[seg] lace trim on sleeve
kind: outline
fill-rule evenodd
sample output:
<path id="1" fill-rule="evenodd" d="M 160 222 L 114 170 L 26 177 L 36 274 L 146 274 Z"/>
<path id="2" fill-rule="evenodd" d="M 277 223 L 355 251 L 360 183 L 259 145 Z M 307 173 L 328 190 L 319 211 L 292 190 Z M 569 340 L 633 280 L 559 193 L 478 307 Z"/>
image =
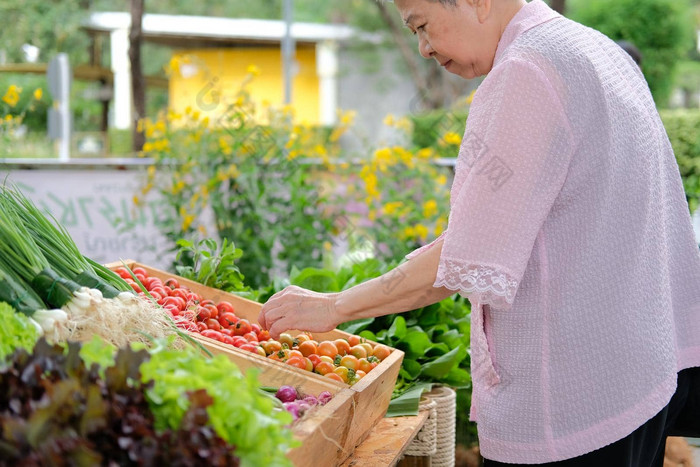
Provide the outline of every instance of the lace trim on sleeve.
<path id="1" fill-rule="evenodd" d="M 490 305 L 496 308 L 508 308 L 513 302 L 518 286 L 518 281 L 508 274 L 500 271 L 495 267 L 471 264 L 444 258 L 440 263 L 434 287 L 445 287 L 452 290 L 458 290 L 472 301 L 485 305 Z"/>

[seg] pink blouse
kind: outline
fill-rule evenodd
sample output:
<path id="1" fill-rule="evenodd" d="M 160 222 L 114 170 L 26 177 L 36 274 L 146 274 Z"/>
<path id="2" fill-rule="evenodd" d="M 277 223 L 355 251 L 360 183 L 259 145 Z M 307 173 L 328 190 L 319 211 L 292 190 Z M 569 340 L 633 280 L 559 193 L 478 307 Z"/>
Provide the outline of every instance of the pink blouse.
<path id="1" fill-rule="evenodd" d="M 700 251 L 696 243 L 677 163 L 643 75 L 626 53 L 601 34 L 558 15 L 540 0 L 535 0 L 523 7 L 508 25 L 499 44 L 493 68 L 476 93 L 466 125 L 451 193 L 451 212 L 434 287 L 444 286 L 466 295 L 472 303 L 471 349 L 473 388 L 471 416 L 477 422 L 482 455 L 493 460 L 516 463 L 542 463 L 575 457 L 622 439 L 660 411 L 674 394 L 678 370 L 700 365 Z M 414 257 L 433 243 L 408 255 Z"/>

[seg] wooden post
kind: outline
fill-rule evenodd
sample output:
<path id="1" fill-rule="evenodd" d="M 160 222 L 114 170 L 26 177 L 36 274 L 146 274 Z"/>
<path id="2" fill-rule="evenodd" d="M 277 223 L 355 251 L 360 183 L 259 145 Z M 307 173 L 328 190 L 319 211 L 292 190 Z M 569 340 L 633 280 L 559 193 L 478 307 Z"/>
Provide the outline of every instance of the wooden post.
<path id="1" fill-rule="evenodd" d="M 138 122 L 145 117 L 145 79 L 142 71 L 141 56 L 142 30 L 142 20 L 144 12 L 144 4 L 145 0 L 131 0 L 131 26 L 129 34 L 129 56 L 131 64 L 132 90 L 134 114 L 132 124 L 132 129 L 133 141 L 132 148 L 135 153 L 141 150 L 145 141 L 145 134 L 139 130 Z"/>

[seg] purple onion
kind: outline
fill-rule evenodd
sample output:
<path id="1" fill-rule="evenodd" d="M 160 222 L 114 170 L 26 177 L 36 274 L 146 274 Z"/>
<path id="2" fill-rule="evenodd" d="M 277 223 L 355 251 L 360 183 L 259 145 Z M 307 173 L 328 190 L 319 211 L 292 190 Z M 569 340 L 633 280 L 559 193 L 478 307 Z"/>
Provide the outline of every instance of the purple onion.
<path id="1" fill-rule="evenodd" d="M 297 420 L 300 416 L 300 412 L 298 404 L 295 402 L 284 402 L 283 405 L 285 409 L 288 412 L 293 416 L 293 420 Z"/>
<path id="2" fill-rule="evenodd" d="M 332 395 L 329 391 L 322 391 L 318 396 L 318 401 L 321 405 L 325 405 L 326 404 L 331 400 L 333 396 Z"/>
<path id="3" fill-rule="evenodd" d="M 283 385 L 278 390 L 275 395 L 278 399 L 284 403 L 290 403 L 296 400 L 298 397 L 297 391 L 292 387 L 287 385 Z"/>
<path id="4" fill-rule="evenodd" d="M 308 395 L 303 398 L 303 401 L 310 405 L 310 406 L 314 406 L 318 405 L 318 399 L 312 395 Z"/>

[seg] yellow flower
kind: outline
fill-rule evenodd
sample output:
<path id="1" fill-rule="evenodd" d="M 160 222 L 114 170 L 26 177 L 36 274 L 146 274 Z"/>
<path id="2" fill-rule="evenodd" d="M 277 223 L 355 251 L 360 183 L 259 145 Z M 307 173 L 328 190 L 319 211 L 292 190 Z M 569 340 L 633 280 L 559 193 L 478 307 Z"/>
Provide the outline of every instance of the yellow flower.
<path id="1" fill-rule="evenodd" d="M 10 122 L 12 122 L 13 118 L 13 116 L 9 114 L 6 114 L 4 118 L 5 121 L 9 123 Z"/>
<path id="2" fill-rule="evenodd" d="M 404 117 L 397 121 L 394 126 L 398 129 L 408 133 L 412 130 L 412 123 L 408 118 Z"/>
<path id="3" fill-rule="evenodd" d="M 141 201 L 139 197 L 136 195 L 134 195 L 132 199 L 134 205 L 139 206 Z"/>
<path id="4" fill-rule="evenodd" d="M 148 178 L 150 179 L 154 178 L 154 177 L 156 173 L 156 167 L 154 166 L 149 166 L 147 170 Z"/>
<path id="5" fill-rule="evenodd" d="M 352 125 L 356 116 L 356 111 L 352 110 L 351 110 L 342 114 L 340 121 L 342 125 L 347 126 L 348 126 Z"/>
<path id="6" fill-rule="evenodd" d="M 417 151 L 416 156 L 420 159 L 429 159 L 433 157 L 434 156 L 434 152 L 432 148 L 424 148 Z"/>
<path id="7" fill-rule="evenodd" d="M 287 156 L 287 158 L 290 162 L 291 161 L 297 158 L 301 153 L 300 151 L 295 149 L 295 150 L 290 151 Z"/>
<path id="8" fill-rule="evenodd" d="M 384 125 L 389 126 L 393 126 L 395 121 L 393 114 L 390 114 L 386 115 L 383 121 Z"/>
<path id="9" fill-rule="evenodd" d="M 192 107 L 188 105 L 185 110 L 185 114 L 188 115 L 190 115 L 192 112 Z"/>
<path id="10" fill-rule="evenodd" d="M 194 121 L 198 121 L 200 116 L 200 112 L 198 111 L 194 111 L 191 113 L 191 117 Z"/>
<path id="11" fill-rule="evenodd" d="M 185 231 L 189 229 L 194 220 L 194 216 L 190 215 L 186 215 L 183 220 L 181 228 L 181 230 Z"/>
<path id="12" fill-rule="evenodd" d="M 444 186 L 447 182 L 447 177 L 444 175 L 440 175 L 437 180 L 437 183 L 442 186 Z"/>
<path id="13" fill-rule="evenodd" d="M 177 194 L 183 190 L 185 186 L 185 183 L 181 180 L 180 180 L 176 182 L 172 189 L 172 193 L 175 194 Z"/>
<path id="14" fill-rule="evenodd" d="M 424 218 L 430 218 L 434 216 L 437 212 L 437 202 L 434 200 L 427 200 L 423 205 L 423 214 Z"/>
<path id="15" fill-rule="evenodd" d="M 141 192 L 144 196 L 145 195 L 151 191 L 153 187 L 153 183 L 148 183 L 142 188 Z"/>
<path id="16" fill-rule="evenodd" d="M 424 240 L 426 239 L 428 234 L 428 228 L 421 224 L 417 224 L 415 227 L 414 232 L 416 237 Z"/>
<path id="17" fill-rule="evenodd" d="M 20 94 L 23 90 L 15 85 L 10 85 L 7 91 L 3 97 L 2 100 L 7 103 L 10 107 L 14 107 L 18 103 L 20 98 Z"/>
<path id="18" fill-rule="evenodd" d="M 204 128 L 207 128 L 209 125 L 210 120 L 208 116 L 205 116 L 201 123 Z"/>
<path id="19" fill-rule="evenodd" d="M 143 152 L 150 152 L 154 150 L 154 146 L 153 143 L 149 142 L 145 142 L 147 143 L 144 143 L 143 148 L 142 147 Z"/>
<path id="20" fill-rule="evenodd" d="M 445 143 L 455 145 L 459 145 L 461 142 L 461 138 L 459 134 L 452 132 L 447 132 L 443 137 Z"/>
<path id="21" fill-rule="evenodd" d="M 260 68 L 253 64 L 249 64 L 246 70 L 246 72 L 249 74 L 256 76 L 260 75 L 261 71 Z"/>
<path id="22" fill-rule="evenodd" d="M 372 209 L 370 209 L 368 213 L 368 219 L 372 221 L 374 221 L 376 218 L 376 210 Z"/>
<path id="23" fill-rule="evenodd" d="M 405 239 L 410 238 L 414 238 L 415 236 L 415 230 L 414 228 L 409 226 L 409 227 L 404 228 L 403 232 L 402 233 L 402 237 Z"/>
<path id="24" fill-rule="evenodd" d="M 476 89 L 472 91 L 466 99 L 466 103 L 467 105 L 471 105 L 473 101 L 475 93 L 476 93 Z"/>
<path id="25" fill-rule="evenodd" d="M 167 128 L 164 120 L 158 120 L 155 125 L 155 130 L 161 133 L 165 133 Z"/>
<path id="26" fill-rule="evenodd" d="M 34 90 L 33 95 L 34 99 L 37 100 L 41 100 L 41 99 L 43 95 L 43 90 L 40 88 L 38 88 Z"/>
<path id="27" fill-rule="evenodd" d="M 200 224 L 197 229 L 203 236 L 207 236 L 207 231 L 205 226 Z"/>
<path id="28" fill-rule="evenodd" d="M 403 202 L 399 201 L 394 201 L 396 202 L 391 202 L 387 203 L 383 206 L 383 210 L 385 214 L 389 215 L 393 214 L 402 207 L 403 207 Z"/>
<path id="29" fill-rule="evenodd" d="M 435 226 L 434 235 L 437 236 L 441 235 L 445 229 L 447 222 L 445 218 L 444 217 L 440 217 L 437 221 Z"/>
<path id="30" fill-rule="evenodd" d="M 169 110 L 168 113 L 167 119 L 170 121 L 176 121 L 181 119 L 182 117 L 182 115 L 172 110 Z"/>
<path id="31" fill-rule="evenodd" d="M 323 244 L 323 247 L 325 251 L 330 251 L 332 250 L 332 246 L 331 242 L 327 241 L 326 240 Z"/>

